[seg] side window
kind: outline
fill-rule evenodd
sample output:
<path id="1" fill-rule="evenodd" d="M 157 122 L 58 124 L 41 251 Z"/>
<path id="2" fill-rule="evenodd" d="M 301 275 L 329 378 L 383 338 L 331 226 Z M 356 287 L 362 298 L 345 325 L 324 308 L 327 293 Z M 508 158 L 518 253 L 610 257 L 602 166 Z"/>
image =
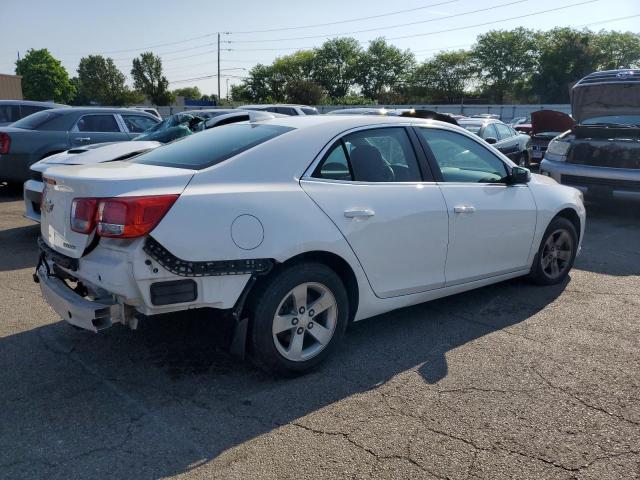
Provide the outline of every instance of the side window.
<path id="1" fill-rule="evenodd" d="M 290 107 L 277 107 L 277 113 L 286 114 L 284 115 L 294 116 L 298 114 L 296 110 L 294 108 Z"/>
<path id="2" fill-rule="evenodd" d="M 497 123 L 495 124 L 494 124 L 497 130 L 498 134 L 500 140 L 503 140 L 509 138 L 513 136 L 511 132 L 511 131 L 507 125 Z"/>
<path id="3" fill-rule="evenodd" d="M 97 115 L 85 115 L 78 120 L 77 127 L 80 132 L 121 132 L 113 115 L 109 114 L 99 114 Z"/>
<path id="4" fill-rule="evenodd" d="M 152 127 L 158 123 L 157 121 L 148 117 L 139 115 L 121 115 L 130 133 L 141 133 Z"/>
<path id="5" fill-rule="evenodd" d="M 267 111 L 273 113 L 278 113 L 278 108 L 276 107 L 270 106 L 272 107 L 268 107 L 263 111 Z M 255 109 L 258 110 L 262 110 L 260 109 Z"/>
<path id="6" fill-rule="evenodd" d="M 507 168 L 503 162 L 491 152 L 480 144 L 464 135 L 455 132 L 439 129 L 421 127 L 417 129 L 426 141 L 433 155 L 445 182 L 496 183 L 503 182 L 508 173 Z"/>
<path id="7" fill-rule="evenodd" d="M 46 108 L 41 106 L 25 105 L 21 105 L 21 108 L 20 106 L 21 111 L 20 118 L 23 118 L 37 112 L 41 111 L 45 109 Z"/>
<path id="8" fill-rule="evenodd" d="M 417 160 L 408 136 L 404 128 L 380 128 L 360 131 L 345 136 L 329 152 L 313 176 L 320 178 L 324 178 L 365 182 L 418 182 L 422 180 Z"/>
<path id="9" fill-rule="evenodd" d="M 482 136 L 483 139 L 491 138 L 495 138 L 497 140 L 499 139 L 498 136 L 497 130 L 496 130 L 494 125 L 492 124 L 487 124 L 484 129 Z"/>
<path id="10" fill-rule="evenodd" d="M 353 180 L 346 149 L 342 141 L 338 141 L 328 153 L 314 176 L 313 177 L 327 179 L 349 181 Z"/>
<path id="11" fill-rule="evenodd" d="M 0 105 L 0 123 L 13 123 L 19 119 L 19 107 L 16 105 L 10 105 L 6 104 L 4 105 Z"/>

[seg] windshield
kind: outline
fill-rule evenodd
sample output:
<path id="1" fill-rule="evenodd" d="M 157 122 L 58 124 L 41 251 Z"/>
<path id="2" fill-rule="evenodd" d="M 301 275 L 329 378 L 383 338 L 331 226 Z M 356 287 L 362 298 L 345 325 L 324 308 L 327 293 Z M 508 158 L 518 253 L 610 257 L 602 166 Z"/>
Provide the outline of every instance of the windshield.
<path id="1" fill-rule="evenodd" d="M 583 125 L 587 125 L 608 124 L 613 125 L 636 126 L 640 126 L 640 115 L 609 115 L 607 116 L 603 116 L 595 117 L 584 120 Z"/>
<path id="2" fill-rule="evenodd" d="M 482 127 L 482 123 L 470 123 L 458 122 L 460 126 L 464 128 L 472 133 L 476 134 L 480 134 L 479 133 Z"/>
<path id="3" fill-rule="evenodd" d="M 267 141 L 293 129 L 289 127 L 259 124 L 233 124 L 208 130 L 153 150 L 132 160 L 135 163 L 199 170 L 217 164 L 251 148 Z"/>
<path id="4" fill-rule="evenodd" d="M 55 118 L 59 117 L 63 114 L 52 109 L 48 110 L 44 110 L 30 115 L 12 124 L 12 127 L 20 128 L 25 129 L 34 130 L 39 128 L 51 120 Z"/>

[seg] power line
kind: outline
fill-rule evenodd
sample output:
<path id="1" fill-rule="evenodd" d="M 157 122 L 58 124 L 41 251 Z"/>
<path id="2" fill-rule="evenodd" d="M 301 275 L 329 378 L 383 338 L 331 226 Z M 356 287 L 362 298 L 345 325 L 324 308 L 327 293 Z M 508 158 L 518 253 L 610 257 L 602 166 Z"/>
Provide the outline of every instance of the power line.
<path id="1" fill-rule="evenodd" d="M 458 2 L 462 0 L 448 0 L 446 1 L 409 9 L 402 10 L 364 17 L 360 17 L 358 18 L 324 23 L 298 26 L 284 27 L 258 30 L 244 31 L 232 31 L 227 33 L 234 34 L 244 34 L 265 33 L 269 32 L 293 30 L 322 27 L 367 20 L 416 11 Z"/>
<path id="2" fill-rule="evenodd" d="M 572 4 L 554 8 L 507 18 L 467 26 L 459 27 L 437 31 L 393 37 L 387 38 L 387 40 L 395 40 L 425 36 L 428 36 L 437 34 L 463 30 L 472 28 L 500 23 L 512 20 L 524 18 L 557 11 L 600 1 L 601 0 L 588 0 Z"/>
<path id="3" fill-rule="evenodd" d="M 353 18 L 345 20 L 316 24 L 276 28 L 260 30 L 250 31 L 220 32 L 226 34 L 233 33 L 238 34 L 261 33 L 311 28 L 319 27 L 363 21 L 378 18 L 417 11 L 458 2 L 463 0 L 448 0 L 409 9 L 399 10 L 370 16 Z M 205 34 L 171 42 L 161 43 L 142 47 L 96 52 L 102 54 L 123 53 L 141 51 L 156 48 L 176 45 L 206 38 L 215 37 L 219 32 L 210 32 Z M 84 54 L 76 52 L 77 53 L 61 54 L 61 56 L 75 56 Z"/>
<path id="4" fill-rule="evenodd" d="M 595 22 L 590 23 L 582 25 L 579 26 L 581 27 L 585 27 L 602 24 L 616 22 L 621 20 L 625 20 L 633 18 L 640 17 L 640 14 L 636 14 L 632 15 L 621 17 L 614 18 L 612 19 Z"/>
<path id="5" fill-rule="evenodd" d="M 228 42 L 232 44 L 247 43 L 258 43 L 313 39 L 317 38 L 336 37 L 370 32 L 380 30 L 385 30 L 433 22 L 445 20 L 462 16 L 484 12 L 530 1 L 531 0 L 515 0 L 509 2 L 479 9 L 468 11 L 458 13 L 425 20 L 378 27 L 360 30 L 336 33 L 296 37 L 292 37 L 269 39 L 247 40 L 231 40 Z"/>

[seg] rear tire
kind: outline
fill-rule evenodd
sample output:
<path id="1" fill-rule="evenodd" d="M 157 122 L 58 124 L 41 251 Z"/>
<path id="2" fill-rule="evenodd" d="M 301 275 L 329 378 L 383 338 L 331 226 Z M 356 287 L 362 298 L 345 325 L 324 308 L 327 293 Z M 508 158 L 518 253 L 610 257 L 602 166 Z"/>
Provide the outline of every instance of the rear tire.
<path id="1" fill-rule="evenodd" d="M 578 241 L 578 235 L 572 222 L 563 217 L 556 217 L 551 221 L 544 234 L 537 254 L 528 277 L 534 283 L 540 285 L 551 285 L 560 283 L 565 279 L 574 263 L 577 251 Z"/>
<path id="2" fill-rule="evenodd" d="M 331 269 L 323 264 L 306 262 L 291 265 L 273 273 L 257 286 L 258 292 L 250 302 L 249 311 L 251 324 L 250 331 L 251 357 L 256 366 L 269 372 L 281 375 L 299 374 L 313 369 L 335 350 L 344 335 L 348 320 L 349 305 L 346 289 L 339 276 Z"/>

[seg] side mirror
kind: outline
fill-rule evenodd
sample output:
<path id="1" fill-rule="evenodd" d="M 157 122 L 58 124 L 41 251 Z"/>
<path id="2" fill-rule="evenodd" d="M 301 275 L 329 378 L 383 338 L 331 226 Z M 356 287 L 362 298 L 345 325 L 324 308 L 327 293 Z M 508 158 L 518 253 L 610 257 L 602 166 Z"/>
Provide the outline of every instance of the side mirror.
<path id="1" fill-rule="evenodd" d="M 489 144 L 494 144 L 498 142 L 497 138 L 493 137 L 488 137 L 484 140 Z"/>
<path id="2" fill-rule="evenodd" d="M 521 184 L 528 183 L 531 179 L 531 175 L 528 169 L 522 167 L 514 166 L 511 171 L 509 178 L 509 184 Z"/>

